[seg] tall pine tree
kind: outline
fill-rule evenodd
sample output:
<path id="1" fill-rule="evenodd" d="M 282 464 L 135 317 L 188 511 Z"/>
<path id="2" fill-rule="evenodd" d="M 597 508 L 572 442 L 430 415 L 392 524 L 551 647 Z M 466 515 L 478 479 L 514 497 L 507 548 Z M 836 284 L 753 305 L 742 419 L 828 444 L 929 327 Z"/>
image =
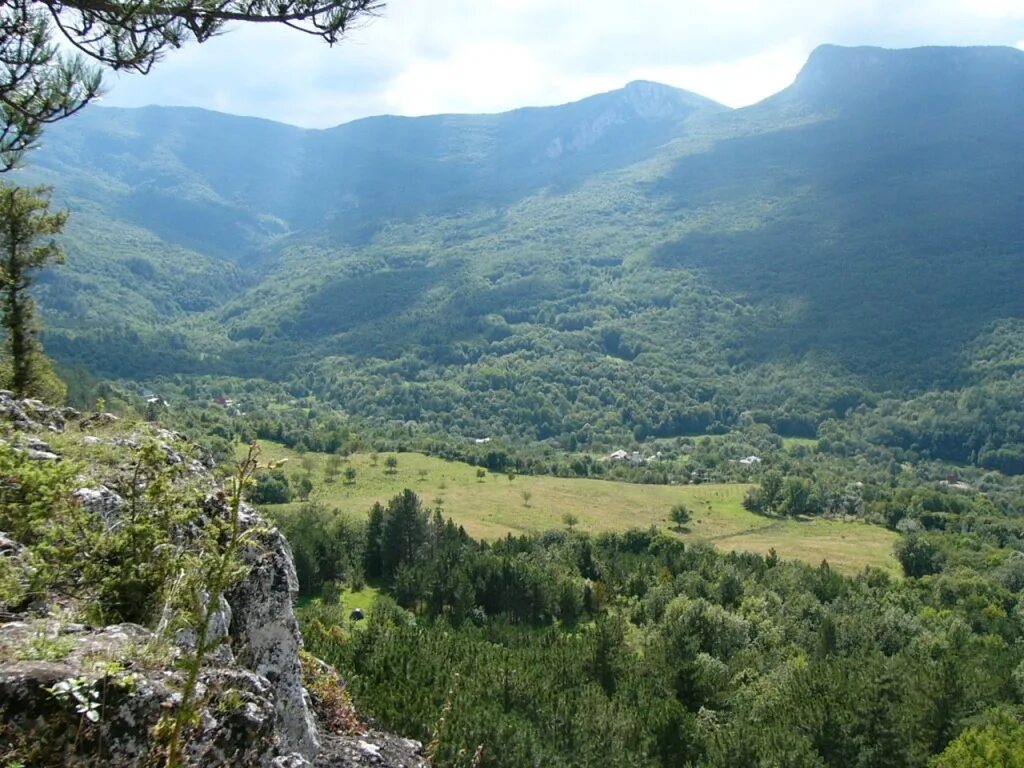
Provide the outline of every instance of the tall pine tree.
<path id="1" fill-rule="evenodd" d="M 63 253 L 53 237 L 62 231 L 67 220 L 67 212 L 50 212 L 50 191 L 47 187 L 25 188 L 0 183 L 0 290 L 2 294 L 2 321 L 7 333 L 6 348 L 9 358 L 8 386 L 19 396 L 34 396 L 50 400 L 63 399 L 64 387 L 53 373 L 49 360 L 44 356 L 38 334 L 34 301 L 29 293 L 35 271 L 50 264 L 63 262 Z"/>

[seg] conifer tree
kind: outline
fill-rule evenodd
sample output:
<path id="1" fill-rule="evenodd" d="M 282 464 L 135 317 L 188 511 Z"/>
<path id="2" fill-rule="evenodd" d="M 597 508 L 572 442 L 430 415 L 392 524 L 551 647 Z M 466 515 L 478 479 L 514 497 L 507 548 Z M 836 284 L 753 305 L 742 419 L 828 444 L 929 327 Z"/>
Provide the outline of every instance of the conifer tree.
<path id="1" fill-rule="evenodd" d="M 8 385 L 18 396 L 37 396 L 46 399 L 61 399 L 63 387 L 53 374 L 49 361 L 43 354 L 38 335 L 34 302 L 29 292 L 35 271 L 47 265 L 64 261 L 62 251 L 53 237 L 62 231 L 67 219 L 67 212 L 50 212 L 50 190 L 44 187 L 28 188 L 0 184 L 0 288 L 3 325 L 7 333 L 6 344 L 10 368 Z"/>
<path id="2" fill-rule="evenodd" d="M 364 571 L 367 578 L 376 579 L 382 577 L 381 544 L 381 539 L 384 523 L 384 507 L 379 503 L 375 503 L 371 509 L 366 531 L 366 546 L 364 554 Z"/>
<path id="3" fill-rule="evenodd" d="M 383 577 L 390 580 L 394 578 L 400 566 L 413 566 L 420 557 L 427 539 L 428 527 L 428 513 L 423 508 L 419 499 L 413 491 L 406 489 L 403 493 L 391 499 L 384 514 L 380 537 L 380 547 L 381 569 Z"/>

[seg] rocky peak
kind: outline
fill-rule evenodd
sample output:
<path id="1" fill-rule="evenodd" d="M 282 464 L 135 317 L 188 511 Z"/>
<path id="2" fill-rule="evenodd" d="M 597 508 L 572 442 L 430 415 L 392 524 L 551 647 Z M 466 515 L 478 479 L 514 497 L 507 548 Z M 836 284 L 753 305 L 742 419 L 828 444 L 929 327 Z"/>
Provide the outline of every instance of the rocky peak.
<path id="1" fill-rule="evenodd" d="M 633 81 L 622 88 L 608 93 L 597 95 L 563 107 L 568 119 L 559 134 L 547 146 L 546 155 L 549 160 L 583 152 L 614 136 L 617 141 L 631 141 L 642 135 L 653 126 L 664 126 L 677 129 L 694 113 L 726 111 L 726 107 L 693 93 L 651 81 Z M 666 139 L 675 134 L 673 129 L 665 134 Z"/>
<path id="2" fill-rule="evenodd" d="M 912 107 L 932 111 L 945 108 L 970 109 L 973 104 L 983 105 L 993 101 L 1020 103 L 1020 91 L 1024 84 L 1024 52 L 1014 48 L 997 46 L 947 47 L 938 46 L 903 49 L 823 45 L 814 49 L 792 86 L 766 101 L 771 102 L 800 102 L 812 107 L 868 110 Z"/>
<path id="3" fill-rule="evenodd" d="M 687 116 L 697 110 L 705 110 L 713 112 L 727 111 L 726 107 L 710 99 L 688 91 L 652 81 L 638 80 L 629 83 L 618 92 L 622 104 L 628 106 L 637 117 L 646 120 L 676 119 Z"/>

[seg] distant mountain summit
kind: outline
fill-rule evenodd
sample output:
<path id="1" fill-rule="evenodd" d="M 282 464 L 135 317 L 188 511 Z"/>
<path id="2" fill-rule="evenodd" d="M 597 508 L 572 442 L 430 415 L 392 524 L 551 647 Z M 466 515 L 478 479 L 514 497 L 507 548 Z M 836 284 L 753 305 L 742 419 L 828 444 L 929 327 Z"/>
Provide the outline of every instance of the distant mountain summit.
<path id="1" fill-rule="evenodd" d="M 646 80 L 636 80 L 617 90 L 596 96 L 590 98 L 601 102 L 618 103 L 631 110 L 636 117 L 647 120 L 677 119 L 686 117 L 696 111 L 701 110 L 715 112 L 728 111 L 729 108 L 701 95 L 682 89 Z"/>
<path id="2" fill-rule="evenodd" d="M 779 102 L 800 101 L 817 108 L 879 109 L 891 105 L 890 100 L 898 100 L 904 108 L 949 111 L 981 107 L 990 109 L 1005 107 L 1019 108 L 1024 98 L 1024 51 L 1010 47 L 925 47 L 906 49 L 887 49 L 875 47 L 842 47 L 834 45 L 822 45 L 815 49 L 791 86 L 769 100 Z"/>
<path id="3" fill-rule="evenodd" d="M 559 121 L 565 127 L 546 148 L 545 155 L 552 159 L 584 151 L 599 144 L 607 138 L 614 138 L 623 128 L 645 124 L 652 131 L 645 135 L 645 144 L 652 140 L 665 140 L 675 137 L 685 120 L 696 113 L 711 114 L 729 110 L 724 106 L 697 94 L 650 81 L 633 81 L 621 89 L 594 96 L 557 108 L 564 112 Z M 533 108 L 516 112 L 530 112 L 545 111 L 553 108 Z M 640 138 L 628 136 L 618 136 L 620 141 Z M 672 130 L 662 136 L 658 126 Z"/>

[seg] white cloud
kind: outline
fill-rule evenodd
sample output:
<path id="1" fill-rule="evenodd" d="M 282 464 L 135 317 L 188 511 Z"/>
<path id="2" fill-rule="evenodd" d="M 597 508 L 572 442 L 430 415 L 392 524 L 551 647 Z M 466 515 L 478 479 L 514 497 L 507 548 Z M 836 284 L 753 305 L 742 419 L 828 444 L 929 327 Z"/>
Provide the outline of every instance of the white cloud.
<path id="1" fill-rule="evenodd" d="M 707 96 L 729 106 L 738 107 L 755 103 L 783 89 L 792 83 L 795 76 L 806 60 L 808 52 L 802 45 L 791 43 L 753 55 L 731 61 L 714 62 L 709 64 L 643 68 L 630 72 L 630 79 L 647 79 L 671 84 Z"/>
<path id="2" fill-rule="evenodd" d="M 442 112 L 495 111 L 507 108 L 511 104 L 522 104 L 544 87 L 547 73 L 543 62 L 535 52 L 520 44 L 499 41 L 491 43 L 470 44 L 454 50 L 448 56 L 415 60 L 391 82 L 384 93 L 384 99 L 402 114 L 419 115 Z"/>
<path id="3" fill-rule="evenodd" d="M 878 0 L 738 0 L 639 0 L 627 6 L 612 0 L 487 0 L 390 0 L 384 16 L 355 31 L 334 49 L 294 32 L 265 25 L 237 29 L 206 44 L 173 51 L 148 77 L 109 77 L 109 105 L 188 104 L 320 128 L 378 113 L 416 114 L 465 111 L 496 111 L 521 106 L 559 103 L 617 87 L 635 78 L 651 79 L 683 87 L 736 107 L 756 101 L 788 85 L 814 46 L 826 42 L 850 45 L 1000 44 L 1020 46 L 1024 31 L 1024 0 L 902 0 L 897 4 Z"/>
<path id="4" fill-rule="evenodd" d="M 1005 19 L 1024 19 L 1024 5 L 1018 0 L 973 0 L 970 4 L 971 9 L 983 16 L 1000 20 Z"/>

